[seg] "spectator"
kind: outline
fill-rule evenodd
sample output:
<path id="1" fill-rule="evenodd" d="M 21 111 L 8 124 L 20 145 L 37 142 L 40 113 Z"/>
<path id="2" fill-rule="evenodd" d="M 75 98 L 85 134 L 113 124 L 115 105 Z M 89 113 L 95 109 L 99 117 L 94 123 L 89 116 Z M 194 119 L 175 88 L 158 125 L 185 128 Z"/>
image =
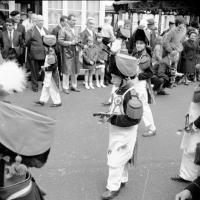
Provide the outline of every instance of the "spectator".
<path id="1" fill-rule="evenodd" d="M 24 25 L 26 32 L 33 27 L 33 22 L 32 18 L 33 12 L 31 9 L 27 9 L 27 19 L 26 19 L 21 23 Z"/>
<path id="2" fill-rule="evenodd" d="M 155 22 L 153 18 L 151 18 L 147 20 L 147 25 L 146 34 L 149 40 L 149 45 L 152 51 L 154 50 L 156 36 L 156 32 L 155 27 L 156 29 L 155 24 Z"/>
<path id="3" fill-rule="evenodd" d="M 25 21 L 26 20 L 28 16 L 27 13 L 23 12 L 21 12 L 20 15 L 21 19 L 20 17 L 20 22 L 22 25 L 24 20 Z M 26 28 L 25 29 L 26 31 Z"/>
<path id="4" fill-rule="evenodd" d="M 75 28 L 76 22 L 77 20 L 75 15 L 74 14 L 70 14 L 67 19 L 67 21 L 66 26 L 61 29 L 58 36 L 58 41 L 61 46 L 62 52 L 61 50 L 61 54 L 62 62 L 61 60 L 62 65 L 63 81 L 63 92 L 67 94 L 69 94 L 69 76 L 71 76 L 72 85 L 71 90 L 75 92 L 79 92 L 81 91 L 77 89 L 77 78 L 78 74 L 80 71 L 79 54 L 79 50 L 77 46 L 78 38 L 78 37 L 75 32 Z"/>
<path id="5" fill-rule="evenodd" d="M 153 66 L 159 64 L 163 57 L 163 38 L 161 36 L 157 36 L 155 40 L 155 46 L 153 51 L 152 60 L 152 64 Z"/>
<path id="6" fill-rule="evenodd" d="M 98 56 L 96 66 L 95 72 L 96 84 L 97 87 L 104 87 L 102 88 L 107 87 L 104 84 L 105 67 L 105 62 L 107 61 L 108 57 L 108 55 L 105 50 L 106 50 L 106 46 L 103 44 L 102 39 L 102 35 L 101 33 L 97 33 L 96 45 L 98 52 Z M 99 81 L 99 77 L 100 75 L 100 79 Z"/>
<path id="7" fill-rule="evenodd" d="M 175 200 L 199 200 L 200 194 L 200 176 L 189 185 L 181 192 L 176 195 Z"/>
<path id="8" fill-rule="evenodd" d="M 195 67 L 197 58 L 197 52 L 198 48 L 197 37 L 197 31 L 193 30 L 188 33 L 188 35 L 189 39 L 184 42 L 183 45 L 183 50 L 181 56 L 180 68 L 179 71 L 184 74 L 184 84 L 186 85 L 190 84 L 189 83 L 188 79 L 189 75 L 193 75 L 193 81 L 195 77 L 195 71 L 196 71 Z"/>
<path id="9" fill-rule="evenodd" d="M 96 66 L 96 62 L 98 57 L 98 51 L 96 47 L 96 45 L 94 45 L 94 41 L 92 37 L 90 35 L 87 39 L 87 46 L 83 51 L 83 69 L 85 69 L 85 88 L 88 89 L 94 89 L 93 82 L 92 84 L 93 74 L 94 70 Z"/>
<path id="10" fill-rule="evenodd" d="M 102 27 L 103 43 L 106 45 L 110 44 L 109 43 L 114 41 L 115 39 L 115 37 L 112 25 L 111 24 L 112 18 L 108 16 L 106 16 L 104 20 L 105 23 L 104 24 Z"/>
<path id="11" fill-rule="evenodd" d="M 18 32 L 18 31 L 14 29 L 14 23 L 15 23 L 13 19 L 12 18 L 8 18 L 6 21 L 7 30 L 2 32 L 0 32 L 0 44 L 3 58 L 6 59 L 10 59 L 7 57 L 13 57 L 12 55 L 16 56 L 16 58 L 18 61 L 19 63 L 20 57 L 23 51 L 22 50 L 24 43 L 21 32 Z"/>
<path id="12" fill-rule="evenodd" d="M 154 84 L 153 90 L 159 95 L 166 95 L 169 94 L 164 91 L 165 88 L 170 86 L 171 84 L 171 71 L 173 68 L 174 62 L 176 61 L 177 57 L 177 52 L 175 51 L 173 51 L 162 59 L 157 64 L 153 66 L 153 74 L 154 74 L 152 78 L 151 79 L 152 84 Z"/>
<path id="13" fill-rule="evenodd" d="M 57 40 L 58 41 L 58 38 L 59 32 L 62 28 L 66 26 L 67 22 L 67 16 L 64 15 L 60 17 L 60 24 L 59 24 L 52 30 L 52 34 L 56 36 Z M 56 53 L 58 61 L 58 69 L 61 81 L 62 79 L 61 64 L 61 47 L 58 43 L 58 42 L 57 42 L 55 50 L 56 50 Z"/>
<path id="14" fill-rule="evenodd" d="M 169 21 L 169 28 L 164 31 L 163 32 L 161 35 L 162 36 L 164 36 L 162 37 L 166 36 L 167 33 L 174 28 L 175 24 L 174 21 L 170 20 L 172 21 Z"/>
<path id="15" fill-rule="evenodd" d="M 30 50 L 31 66 L 31 81 L 32 89 L 34 92 L 38 92 L 38 85 L 39 73 L 41 70 L 41 66 L 45 65 L 44 64 L 45 58 L 45 48 L 43 44 L 42 37 L 45 35 L 49 34 L 48 30 L 43 26 L 44 21 L 43 16 L 39 15 L 37 17 L 36 24 L 32 29 L 28 30 L 28 31 L 26 35 L 26 45 Z M 42 80 L 43 82 L 43 77 Z"/>

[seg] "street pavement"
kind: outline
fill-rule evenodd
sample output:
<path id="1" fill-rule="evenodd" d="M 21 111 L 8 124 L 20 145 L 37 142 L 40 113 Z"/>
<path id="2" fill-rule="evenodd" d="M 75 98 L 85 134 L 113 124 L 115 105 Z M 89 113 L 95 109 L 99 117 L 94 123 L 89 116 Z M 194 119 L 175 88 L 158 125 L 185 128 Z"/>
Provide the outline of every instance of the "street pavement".
<path id="1" fill-rule="evenodd" d="M 106 163 L 106 153 L 108 141 L 108 125 L 98 124 L 97 119 L 92 116 L 92 112 L 105 111 L 109 108 L 104 107 L 100 104 L 108 99 L 110 93 L 111 87 L 103 88 L 98 88 L 94 90 L 87 90 L 83 88 L 82 81 L 79 82 L 80 93 L 72 92 L 69 95 L 61 93 L 63 106 L 56 108 L 49 107 L 50 103 L 42 107 L 33 103 L 39 99 L 40 91 L 34 94 L 28 87 L 24 93 L 18 93 L 8 97 L 7 100 L 9 100 L 14 104 L 40 112 L 56 119 L 57 121 L 55 139 L 49 157 L 47 164 L 41 169 L 31 169 L 33 175 L 38 183 L 47 193 L 46 200 L 99 200 L 101 195 L 105 189 L 108 170 Z M 155 123 L 157 127 L 157 136 L 144 138 L 141 133 L 145 131 L 143 122 L 139 125 L 138 138 L 138 147 L 137 162 L 135 166 L 130 168 L 129 173 L 129 181 L 125 188 L 122 189 L 116 200 L 173 200 L 176 194 L 184 188 L 187 184 L 172 182 L 169 178 L 178 173 L 182 153 L 180 149 L 181 136 L 176 134 L 177 130 L 184 127 L 184 118 L 187 113 L 194 89 L 197 83 L 191 83 L 189 86 L 181 85 L 175 88 L 166 90 L 171 95 L 163 96 L 156 96 L 156 104 L 151 106 Z"/>

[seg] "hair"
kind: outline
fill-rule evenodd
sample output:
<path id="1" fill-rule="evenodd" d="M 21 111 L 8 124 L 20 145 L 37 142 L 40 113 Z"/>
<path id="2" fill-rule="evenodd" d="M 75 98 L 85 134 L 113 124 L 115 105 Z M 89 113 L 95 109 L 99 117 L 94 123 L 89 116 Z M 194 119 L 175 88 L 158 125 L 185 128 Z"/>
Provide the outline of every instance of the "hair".
<path id="1" fill-rule="evenodd" d="M 68 18 L 66 15 L 62 15 L 60 18 L 60 22 L 64 22 L 66 18 L 67 20 Z"/>
<path id="2" fill-rule="evenodd" d="M 10 23 L 14 24 L 15 22 L 13 18 L 7 18 L 6 21 L 6 23 Z"/>
<path id="3" fill-rule="evenodd" d="M 185 19 L 182 17 L 177 17 L 175 20 L 175 25 L 177 26 L 181 24 L 185 24 Z"/>
<path id="4" fill-rule="evenodd" d="M 69 14 L 67 18 L 69 20 L 73 19 L 72 18 L 72 17 L 76 17 L 76 15 L 74 14 Z"/>

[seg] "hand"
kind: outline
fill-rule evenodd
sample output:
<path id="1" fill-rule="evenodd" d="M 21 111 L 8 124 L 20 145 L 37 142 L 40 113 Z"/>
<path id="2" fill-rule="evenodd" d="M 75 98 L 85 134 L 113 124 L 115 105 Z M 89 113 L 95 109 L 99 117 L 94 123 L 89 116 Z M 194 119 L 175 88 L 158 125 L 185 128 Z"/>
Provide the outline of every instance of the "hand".
<path id="1" fill-rule="evenodd" d="M 93 65 L 95 63 L 92 61 L 90 61 L 90 65 Z"/>
<path id="2" fill-rule="evenodd" d="M 41 65 L 41 69 L 44 70 L 45 68 L 44 64 L 42 67 Z"/>
<path id="3" fill-rule="evenodd" d="M 191 200 L 192 198 L 191 192 L 188 190 L 183 190 L 183 191 L 177 194 L 175 198 L 175 200 Z"/>

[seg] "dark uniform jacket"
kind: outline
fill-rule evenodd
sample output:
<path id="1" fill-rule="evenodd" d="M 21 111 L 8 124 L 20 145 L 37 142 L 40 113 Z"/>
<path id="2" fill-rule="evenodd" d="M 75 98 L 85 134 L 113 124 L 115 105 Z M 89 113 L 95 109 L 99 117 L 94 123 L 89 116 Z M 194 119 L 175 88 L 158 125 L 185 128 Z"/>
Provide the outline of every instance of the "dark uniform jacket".
<path id="1" fill-rule="evenodd" d="M 199 200 L 200 196 L 200 176 L 192 182 L 189 186 L 184 189 L 186 189 L 190 191 L 192 195 L 192 200 Z"/>

